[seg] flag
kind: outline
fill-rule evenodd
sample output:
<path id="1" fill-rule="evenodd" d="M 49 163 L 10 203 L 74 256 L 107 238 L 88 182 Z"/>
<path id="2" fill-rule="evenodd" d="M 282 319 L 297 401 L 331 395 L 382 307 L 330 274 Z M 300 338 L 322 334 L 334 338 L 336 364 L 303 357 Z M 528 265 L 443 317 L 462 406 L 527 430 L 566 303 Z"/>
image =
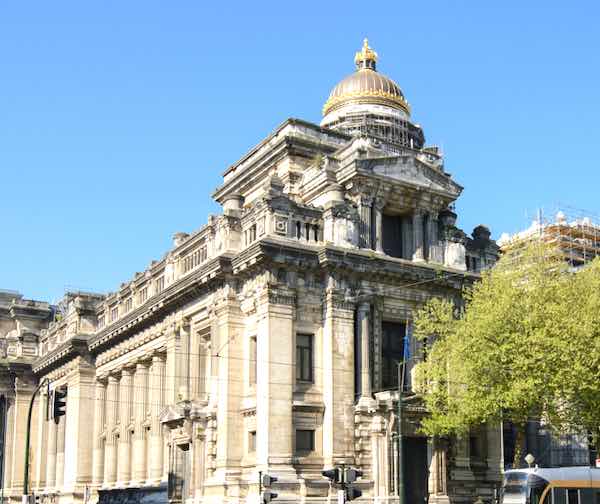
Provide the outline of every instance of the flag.
<path id="1" fill-rule="evenodd" d="M 410 358 L 410 341 L 411 337 L 410 330 L 410 324 L 408 320 L 406 322 L 406 326 L 404 339 L 403 358 L 404 361 L 408 361 Z"/>

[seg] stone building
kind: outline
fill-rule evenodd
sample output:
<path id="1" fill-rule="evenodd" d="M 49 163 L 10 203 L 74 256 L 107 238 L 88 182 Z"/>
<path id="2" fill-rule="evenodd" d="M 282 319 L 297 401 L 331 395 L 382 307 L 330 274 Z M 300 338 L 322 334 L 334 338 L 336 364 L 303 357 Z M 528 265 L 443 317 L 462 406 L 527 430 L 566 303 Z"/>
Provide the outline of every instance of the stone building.
<path id="1" fill-rule="evenodd" d="M 1 313 L 0 337 L 9 349 L 1 365 L 5 434 L 3 492 L 13 503 L 20 498 L 24 447 L 22 418 L 34 384 L 47 379 L 34 409 L 30 471 L 33 490 L 46 503 L 166 500 L 205 503 L 258 503 L 258 471 L 277 476 L 277 502 L 332 502 L 336 494 L 320 471 L 342 462 L 361 468 L 364 502 L 397 502 L 396 447 L 397 362 L 403 359 L 405 336 L 415 360 L 424 352 L 409 336 L 414 310 L 432 296 L 460 297 L 462 287 L 478 279 L 477 271 L 494 263 L 499 252 L 486 227 L 478 227 L 470 238 L 457 227 L 453 204 L 463 189 L 445 170 L 439 149 L 425 146 L 423 131 L 412 121 L 410 107 L 397 84 L 376 70 L 377 55 L 366 43 L 355 58 L 356 71 L 336 85 L 325 105 L 321 125 L 290 118 L 223 173 L 223 182 L 213 195 L 223 212 L 192 234 L 176 233 L 170 251 L 107 296 L 70 292 L 57 308 L 16 298 Z M 411 390 L 409 373 L 403 428 L 408 502 L 472 502 L 479 496 L 488 501 L 500 479 L 502 463 L 500 425 L 479 429 L 463 439 L 430 440 L 417 431 L 424 409 Z M 48 390 L 67 388 L 66 415 L 49 421 L 45 417 Z"/>

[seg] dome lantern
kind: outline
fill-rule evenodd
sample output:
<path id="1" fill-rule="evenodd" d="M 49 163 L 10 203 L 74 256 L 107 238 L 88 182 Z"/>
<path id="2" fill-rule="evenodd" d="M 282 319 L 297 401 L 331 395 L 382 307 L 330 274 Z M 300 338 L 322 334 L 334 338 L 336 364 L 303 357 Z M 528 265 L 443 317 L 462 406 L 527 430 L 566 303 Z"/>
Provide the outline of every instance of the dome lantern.
<path id="1" fill-rule="evenodd" d="M 367 37 L 363 41 L 363 45 L 362 50 L 356 53 L 355 58 L 355 63 L 357 67 L 357 70 L 368 69 L 376 71 L 376 64 L 378 56 L 376 52 L 371 48 L 369 47 Z"/>

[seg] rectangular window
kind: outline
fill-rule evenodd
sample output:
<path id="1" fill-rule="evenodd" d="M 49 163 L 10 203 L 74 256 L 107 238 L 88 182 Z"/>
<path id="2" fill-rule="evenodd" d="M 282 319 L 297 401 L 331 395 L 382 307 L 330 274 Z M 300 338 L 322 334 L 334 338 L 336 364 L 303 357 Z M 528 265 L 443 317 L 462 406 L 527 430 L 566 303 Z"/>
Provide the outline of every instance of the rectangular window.
<path id="1" fill-rule="evenodd" d="M 384 214 L 382 218 L 382 245 L 384 253 L 392 257 L 405 258 L 403 253 L 404 249 L 403 237 L 404 239 L 403 216 L 389 215 Z"/>
<path id="2" fill-rule="evenodd" d="M 473 458 L 480 458 L 481 454 L 479 448 L 479 444 L 477 436 L 473 435 L 471 435 L 469 439 L 470 455 Z"/>
<path id="3" fill-rule="evenodd" d="M 578 491 L 577 489 L 569 489 L 567 490 L 568 496 L 568 504 L 579 504 Z"/>
<path id="4" fill-rule="evenodd" d="M 296 334 L 296 381 L 313 382 L 313 335 L 307 334 Z"/>
<path id="5" fill-rule="evenodd" d="M 125 313 L 126 313 L 132 310 L 133 306 L 133 301 L 131 297 L 127 299 L 126 298 L 125 304 L 124 302 L 125 307 L 124 309 Z"/>
<path id="6" fill-rule="evenodd" d="M 163 291 L 164 289 L 164 277 L 160 276 L 162 277 L 157 278 L 155 282 L 155 293 L 157 294 Z"/>
<path id="7" fill-rule="evenodd" d="M 147 300 L 148 296 L 148 289 L 149 288 L 145 287 L 141 289 L 139 293 L 139 304 L 142 304 Z"/>
<path id="8" fill-rule="evenodd" d="M 256 431 L 250 431 L 248 434 L 248 453 L 254 453 L 256 450 Z"/>
<path id="9" fill-rule="evenodd" d="M 315 445 L 314 439 L 315 435 L 315 430 L 296 430 L 296 438 L 295 449 L 296 453 L 303 453 L 310 452 L 314 451 Z"/>
<path id="10" fill-rule="evenodd" d="M 98 328 L 103 328 L 105 324 L 105 318 L 104 314 L 98 317 Z"/>
<path id="11" fill-rule="evenodd" d="M 113 307 L 115 308 L 111 308 L 110 313 L 110 321 L 112 322 L 118 319 L 118 307 Z"/>
<path id="12" fill-rule="evenodd" d="M 382 322 L 382 389 L 394 389 L 398 387 L 398 362 L 403 361 L 404 340 L 406 333 L 406 323 L 386 322 Z"/>
<path id="13" fill-rule="evenodd" d="M 249 368 L 249 381 L 251 385 L 256 384 L 257 376 L 257 340 L 256 336 L 250 337 L 250 344 L 249 353 L 250 357 Z"/>

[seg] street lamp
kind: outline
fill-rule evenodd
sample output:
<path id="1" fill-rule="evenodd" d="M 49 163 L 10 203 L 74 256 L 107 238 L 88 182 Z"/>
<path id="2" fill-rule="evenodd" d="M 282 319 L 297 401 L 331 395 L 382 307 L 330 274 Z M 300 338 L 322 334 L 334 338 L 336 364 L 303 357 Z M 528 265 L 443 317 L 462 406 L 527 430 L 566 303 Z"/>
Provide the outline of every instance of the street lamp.
<path id="1" fill-rule="evenodd" d="M 528 453 L 524 458 L 527 463 L 529 468 L 531 468 L 532 465 L 535 461 L 535 457 L 530 453 Z"/>

